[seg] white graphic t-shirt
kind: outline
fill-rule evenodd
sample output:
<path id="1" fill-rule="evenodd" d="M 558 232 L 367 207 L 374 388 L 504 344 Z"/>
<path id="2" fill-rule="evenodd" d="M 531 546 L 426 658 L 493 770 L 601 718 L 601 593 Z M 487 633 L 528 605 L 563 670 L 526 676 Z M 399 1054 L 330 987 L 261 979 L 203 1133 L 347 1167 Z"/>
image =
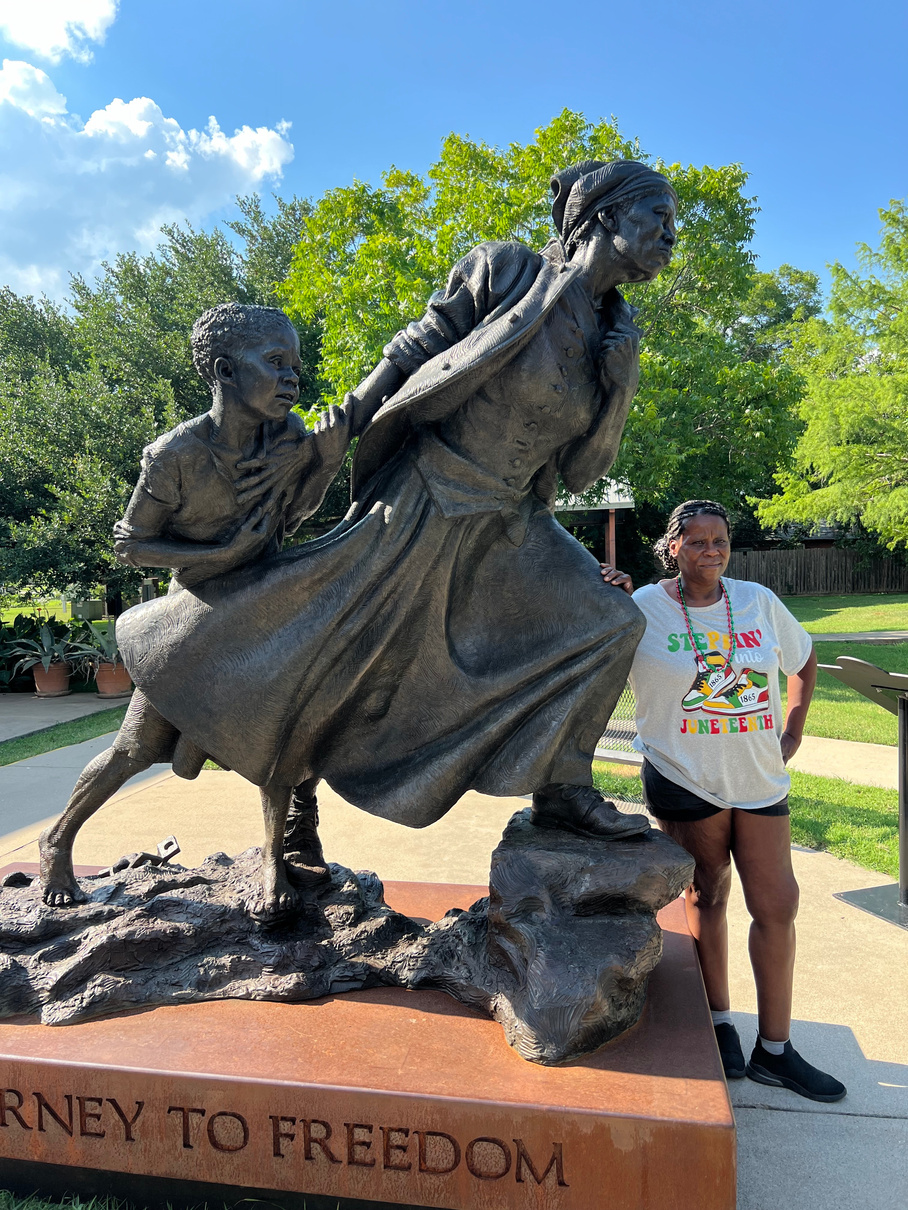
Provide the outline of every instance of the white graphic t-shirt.
<path id="1" fill-rule="evenodd" d="M 705 608 L 687 608 L 700 656 L 693 650 L 682 608 L 660 584 L 645 585 L 632 596 L 647 618 L 647 628 L 635 654 L 629 680 L 636 699 L 638 735 L 634 745 L 662 775 L 718 808 L 758 809 L 779 802 L 789 792 L 790 780 L 782 760 L 780 742 L 783 725 L 778 670 L 789 676 L 801 670 L 811 654 L 811 638 L 775 595 L 760 584 L 723 578 L 732 608 L 737 647 L 730 667 L 725 663 L 730 645 L 725 598 Z"/>

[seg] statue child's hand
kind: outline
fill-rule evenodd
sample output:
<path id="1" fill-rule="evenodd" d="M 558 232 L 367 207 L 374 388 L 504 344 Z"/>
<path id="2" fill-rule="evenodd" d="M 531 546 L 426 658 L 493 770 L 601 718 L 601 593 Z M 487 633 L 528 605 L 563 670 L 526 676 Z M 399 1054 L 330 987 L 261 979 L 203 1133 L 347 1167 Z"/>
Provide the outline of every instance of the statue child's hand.
<path id="1" fill-rule="evenodd" d="M 240 474 L 235 484 L 238 504 L 253 505 L 275 487 L 286 489 L 297 481 L 305 463 L 308 459 L 308 452 L 305 448 L 305 443 L 294 437 L 283 440 L 275 445 L 267 458 L 255 458 L 238 461 L 236 468 Z"/>
<path id="2" fill-rule="evenodd" d="M 339 468 L 351 438 L 350 417 L 344 409 L 332 404 L 327 413 L 323 413 L 318 419 L 313 430 L 318 456 L 323 466 Z"/>
<path id="3" fill-rule="evenodd" d="M 225 547 L 225 552 L 231 566 L 244 562 L 257 554 L 268 544 L 282 517 L 282 493 L 279 487 L 274 487 L 269 491 L 267 496 L 254 506 Z"/>

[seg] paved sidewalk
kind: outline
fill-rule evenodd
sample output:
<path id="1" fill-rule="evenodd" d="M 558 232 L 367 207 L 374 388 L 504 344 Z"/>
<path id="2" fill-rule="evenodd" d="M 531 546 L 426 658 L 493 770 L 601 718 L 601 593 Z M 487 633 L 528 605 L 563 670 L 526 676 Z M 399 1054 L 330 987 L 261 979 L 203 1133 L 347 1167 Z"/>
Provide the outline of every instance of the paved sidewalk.
<path id="1" fill-rule="evenodd" d="M 891 645 L 901 643 L 908 642 L 908 631 L 894 631 L 852 632 L 822 633 L 811 633 L 811 637 L 814 643 L 825 642 L 853 642 L 867 644 Z"/>
<path id="2" fill-rule="evenodd" d="M 840 740 L 822 737 L 804 736 L 799 750 L 789 763 L 790 769 L 821 776 L 840 778 L 859 784 L 898 790 L 898 748 L 893 746 Z"/>
<path id="3" fill-rule="evenodd" d="M 56 750 L 0 768 L 0 865 L 19 858 L 22 846 L 28 843 L 30 853 L 37 853 L 36 838 L 46 825 L 63 810 L 80 772 L 93 757 L 110 745 L 113 732 L 78 744 Z M 149 782 L 175 777 L 169 765 L 155 765 L 127 783 L 106 810 Z M 137 850 L 134 844 L 124 849 L 123 853 Z M 103 812 L 102 831 L 107 818 Z"/>
<path id="4" fill-rule="evenodd" d="M 82 717 L 126 704 L 128 699 L 101 699 L 94 693 L 77 693 L 57 698 L 40 698 L 32 694 L 15 693 L 11 694 L 0 694 L 0 742 L 35 733 L 60 723 L 70 722 Z"/>
<path id="5" fill-rule="evenodd" d="M 744 1079 L 730 1086 L 739 1133 L 739 1210 L 905 1210 L 905 1156 L 908 1146 L 908 932 L 833 898 L 833 892 L 877 886 L 892 881 L 823 853 L 794 848 L 793 861 L 802 890 L 792 1040 L 810 1060 L 846 1081 L 850 1094 L 838 1105 L 821 1105 Z M 194 783 L 177 779 L 161 765 L 127 787 L 84 826 L 74 852 L 79 864 L 106 865 L 128 852 L 150 849 L 172 832 L 184 850 L 179 862 L 190 867 L 218 849 L 232 853 L 262 842 L 262 818 L 257 790 L 233 773 L 203 772 Z M 411 830 L 363 813 L 324 788 L 321 829 L 328 857 L 355 868 L 374 868 L 383 879 L 485 883 L 490 856 L 510 815 L 527 804 L 523 798 L 499 799 L 471 793 L 431 829 Z M 0 865 L 37 859 L 37 833 L 59 809 L 83 764 L 110 741 L 102 737 L 0 771 Z M 749 1049 L 755 1030 L 755 1000 L 747 953 L 748 917 L 736 878 L 729 913 L 732 1001 L 744 1045 Z"/>

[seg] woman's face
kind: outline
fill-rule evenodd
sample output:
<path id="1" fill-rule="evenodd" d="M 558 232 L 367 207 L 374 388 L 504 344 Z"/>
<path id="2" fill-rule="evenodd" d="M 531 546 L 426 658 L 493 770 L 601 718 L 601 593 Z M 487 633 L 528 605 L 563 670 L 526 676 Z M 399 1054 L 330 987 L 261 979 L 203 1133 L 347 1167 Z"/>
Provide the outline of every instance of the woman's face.
<path id="1" fill-rule="evenodd" d="M 677 562 L 683 583 L 715 584 L 726 569 L 730 555 L 730 543 L 727 525 L 721 517 L 711 514 L 697 514 L 686 521 L 681 536 L 668 542 L 668 550 Z"/>

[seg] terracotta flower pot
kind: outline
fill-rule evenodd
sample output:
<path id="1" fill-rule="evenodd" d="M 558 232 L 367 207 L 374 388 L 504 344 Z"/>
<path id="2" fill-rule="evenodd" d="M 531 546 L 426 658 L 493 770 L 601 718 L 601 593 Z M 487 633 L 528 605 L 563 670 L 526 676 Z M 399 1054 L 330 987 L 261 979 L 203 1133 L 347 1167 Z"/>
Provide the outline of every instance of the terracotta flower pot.
<path id="1" fill-rule="evenodd" d="M 68 695 L 71 691 L 69 685 L 71 670 L 68 664 L 61 662 L 52 662 L 46 671 L 40 663 L 33 666 L 33 673 L 37 697 L 55 697 Z"/>
<path id="2" fill-rule="evenodd" d="M 132 683 L 128 671 L 122 663 L 113 664 L 104 662 L 98 665 L 96 674 L 97 696 L 104 698 L 115 698 L 129 696 L 132 691 Z"/>

